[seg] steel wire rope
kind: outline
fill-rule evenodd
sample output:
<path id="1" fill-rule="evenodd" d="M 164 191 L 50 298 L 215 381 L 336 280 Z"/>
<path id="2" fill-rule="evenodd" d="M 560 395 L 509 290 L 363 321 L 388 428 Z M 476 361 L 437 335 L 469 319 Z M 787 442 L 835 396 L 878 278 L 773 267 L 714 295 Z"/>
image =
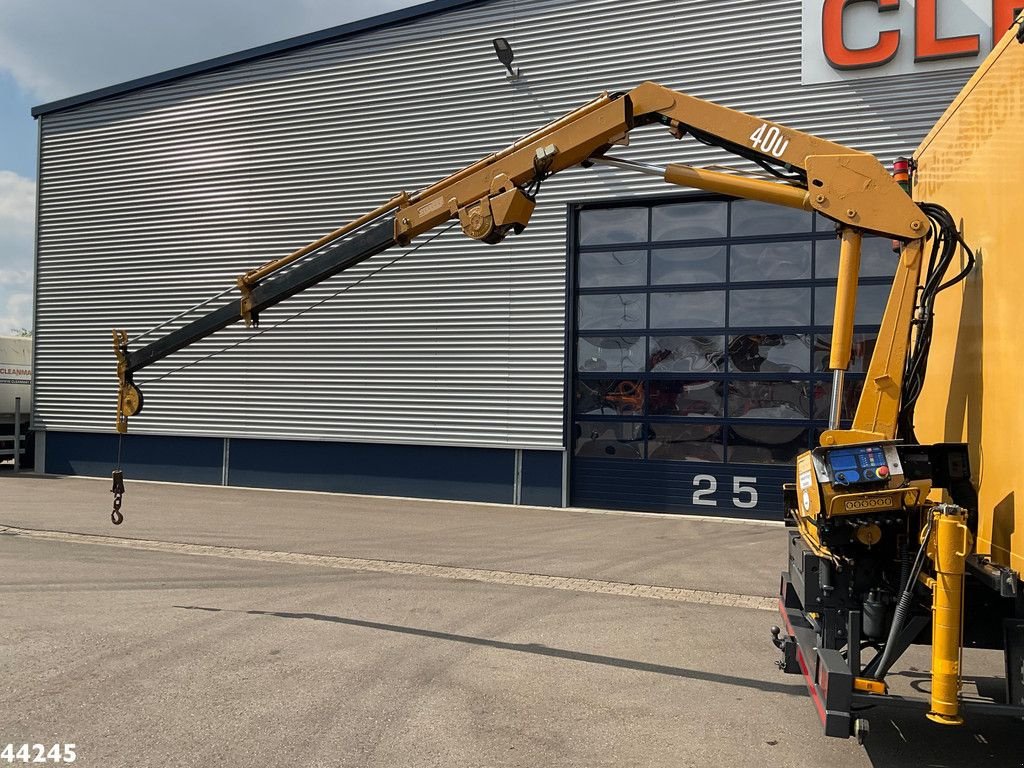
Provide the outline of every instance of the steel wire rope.
<path id="1" fill-rule="evenodd" d="M 139 383 L 139 387 L 159 381 L 238 346 L 270 330 L 275 329 L 317 307 L 334 299 L 413 253 L 433 241 L 452 228 L 456 223 L 454 221 L 411 249 L 399 254 L 394 258 L 350 284 L 328 296 L 303 308 L 291 315 L 272 325 L 264 327 L 252 334 L 158 376 Z M 114 503 L 111 519 L 114 525 L 120 525 L 125 518 L 120 511 L 124 491 L 122 469 L 124 433 L 119 431 L 117 443 L 115 468 L 113 474 L 114 483 L 113 487 Z M 218 297 L 213 297 L 195 306 L 200 306 L 213 300 Z M 231 288 L 221 293 L 220 297 L 235 289 Z M 165 323 L 173 322 L 173 318 Z"/>
<path id="2" fill-rule="evenodd" d="M 180 313 L 139 334 L 133 338 L 129 339 L 128 344 L 132 345 L 136 344 L 139 340 L 144 338 L 191 313 L 197 309 L 202 307 L 220 298 L 233 292 L 237 288 L 230 287 L 184 310 Z M 363 226 L 370 224 L 374 219 L 366 222 Z"/>
<path id="3" fill-rule="evenodd" d="M 451 224 L 435 233 L 413 248 L 401 253 L 394 258 L 341 289 L 303 308 L 291 315 L 271 325 L 262 327 L 257 331 L 225 346 L 155 377 L 138 383 L 139 388 L 163 380 L 170 376 L 244 344 L 268 331 L 273 330 L 336 298 L 412 254 L 424 246 L 430 243 L 454 227 L 457 222 L 453 221 Z"/>
<path id="4" fill-rule="evenodd" d="M 129 340 L 128 344 L 133 345 L 142 339 L 156 331 L 184 317 L 197 309 L 206 305 L 234 291 L 235 287 L 231 287 L 192 306 L 186 309 L 177 315 L 164 321 Z"/>

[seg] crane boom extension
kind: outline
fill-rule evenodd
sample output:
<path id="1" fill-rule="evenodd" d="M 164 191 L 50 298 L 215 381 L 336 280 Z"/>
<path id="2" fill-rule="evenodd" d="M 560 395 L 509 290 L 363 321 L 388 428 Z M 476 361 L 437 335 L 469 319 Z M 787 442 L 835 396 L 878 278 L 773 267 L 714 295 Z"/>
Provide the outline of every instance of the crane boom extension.
<path id="1" fill-rule="evenodd" d="M 270 281 L 254 287 L 251 292 L 251 312 L 255 313 L 272 306 L 366 259 L 395 245 L 392 219 L 388 218 L 362 230 L 342 242 L 326 248 L 311 259 Z M 242 319 L 242 313 L 237 299 L 233 299 L 217 309 L 144 347 L 124 356 L 125 372 L 130 375 L 163 358 Z"/>
<path id="2" fill-rule="evenodd" d="M 132 376 L 149 365 L 239 320 L 255 325 L 259 312 L 393 245 L 408 245 L 412 239 L 457 216 L 467 236 L 497 244 L 510 232 L 519 233 L 527 226 L 541 182 L 551 175 L 601 157 L 612 145 L 626 143 L 631 129 L 659 123 L 679 139 L 688 134 L 757 163 L 781 177 L 778 182 L 675 165 L 665 168 L 664 179 L 671 183 L 820 212 L 848 231 L 878 233 L 908 241 L 917 241 L 926 233 L 926 216 L 873 156 L 737 111 L 646 82 L 626 93 L 604 94 L 505 148 L 410 196 L 402 193 L 372 212 L 288 256 L 248 272 L 238 279 L 242 302 L 233 301 L 135 351 L 130 350 L 126 331 L 113 331 L 119 382 L 117 431 L 126 432 L 129 418 L 142 410 L 142 396 Z M 852 301 L 839 301 L 834 336 L 839 340 L 832 354 L 833 369 L 845 369 L 849 359 L 849 339 L 852 335 Z M 858 253 L 845 251 L 838 290 L 840 298 L 855 298 Z M 898 384 L 902 362 L 897 348 L 893 365 L 886 364 L 887 375 Z M 890 403 L 881 410 L 888 415 L 896 406 Z M 903 323 L 903 313 L 894 321 Z"/>
<path id="3" fill-rule="evenodd" d="M 324 249 L 315 256 L 274 279 L 254 287 L 248 294 L 249 308 L 253 314 L 270 307 L 314 285 L 395 245 L 393 220 L 389 217 L 363 229 L 337 244 Z M 141 411 L 142 401 L 141 391 L 132 384 L 132 374 L 244 318 L 238 299 L 232 299 L 218 308 L 134 352 L 129 352 L 127 334 L 123 331 L 114 330 L 114 343 L 118 361 L 118 375 L 121 382 L 118 413 L 118 432 L 127 431 L 127 416 Z"/>

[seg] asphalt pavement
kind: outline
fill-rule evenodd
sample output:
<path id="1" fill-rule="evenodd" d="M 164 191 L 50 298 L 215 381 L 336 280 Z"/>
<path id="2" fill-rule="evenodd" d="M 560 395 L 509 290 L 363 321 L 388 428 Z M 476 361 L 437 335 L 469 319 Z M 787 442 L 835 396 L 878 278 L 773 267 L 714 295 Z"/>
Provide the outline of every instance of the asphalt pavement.
<path id="1" fill-rule="evenodd" d="M 973 719 L 963 728 L 942 728 L 909 711 L 875 709 L 868 745 L 825 738 L 801 678 L 779 673 L 768 630 L 778 619 L 770 608 L 785 554 L 785 531 L 778 526 L 672 517 L 139 483 L 128 483 L 122 527 L 111 526 L 109 481 L 0 473 L 0 745 L 74 743 L 78 766 L 745 766 L 1021 766 L 1019 722 L 993 718 Z M 991 654 L 968 654 L 969 687 L 991 688 L 1002 659 Z M 916 649 L 897 670 L 896 685 L 920 690 L 928 656 Z"/>

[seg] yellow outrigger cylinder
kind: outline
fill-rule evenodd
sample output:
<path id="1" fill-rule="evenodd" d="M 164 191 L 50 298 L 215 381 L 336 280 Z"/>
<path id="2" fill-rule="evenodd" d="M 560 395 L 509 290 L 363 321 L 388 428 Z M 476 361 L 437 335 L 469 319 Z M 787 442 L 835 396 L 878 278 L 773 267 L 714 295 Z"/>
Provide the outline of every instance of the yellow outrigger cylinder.
<path id="1" fill-rule="evenodd" d="M 934 564 L 935 578 L 926 577 L 922 579 L 932 591 L 932 615 L 931 708 L 926 717 L 937 723 L 949 725 L 963 724 L 960 708 L 964 586 L 966 557 L 972 551 L 973 539 L 967 525 L 967 510 L 955 505 L 943 503 L 929 511 L 932 520 L 928 554 Z"/>

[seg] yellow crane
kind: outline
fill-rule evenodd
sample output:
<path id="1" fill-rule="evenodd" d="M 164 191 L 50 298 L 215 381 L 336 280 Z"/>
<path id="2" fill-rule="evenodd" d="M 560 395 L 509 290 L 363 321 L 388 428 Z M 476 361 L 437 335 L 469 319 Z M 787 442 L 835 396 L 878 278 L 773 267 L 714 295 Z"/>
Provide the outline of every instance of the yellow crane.
<path id="1" fill-rule="evenodd" d="M 145 367 L 235 322 L 257 325 L 261 311 L 390 247 L 404 247 L 441 224 L 457 218 L 465 235 L 492 244 L 527 227 L 544 180 L 567 169 L 598 163 L 655 175 L 672 184 L 821 213 L 834 222 L 841 243 L 830 361 L 834 379 L 829 428 L 816 448 L 798 457 L 794 482 L 785 486 L 790 559 L 779 590 L 783 628 L 772 628 L 784 671 L 803 674 L 827 735 L 863 739 L 869 728 L 858 709 L 873 702 L 912 703 L 889 694 L 885 674 L 912 643 L 927 636 L 933 650 L 928 718 L 945 725 L 963 723 L 960 661 L 965 631 L 983 634 L 998 625 L 1007 659 L 1024 656 L 1024 610 L 1017 595 L 1024 526 L 1016 526 L 1012 495 L 1024 479 L 1011 449 L 1012 440 L 997 426 L 1001 410 L 1020 411 L 1002 345 L 983 362 L 984 399 L 949 348 L 949 339 L 968 345 L 986 321 L 1004 320 L 986 306 L 984 318 L 969 318 L 976 245 L 985 266 L 999 272 L 995 286 L 986 278 L 983 299 L 1007 311 L 1016 277 L 1004 251 L 1013 241 L 1020 174 L 1001 187 L 985 174 L 1005 176 L 1010 162 L 1020 169 L 1019 153 L 1001 154 L 1020 117 L 1023 55 L 1017 22 L 913 158 L 898 160 L 893 176 L 872 155 L 648 82 L 622 93 L 606 93 L 491 155 L 413 194 L 400 193 L 371 212 L 281 259 L 263 265 L 237 278 L 238 296 L 137 350 L 130 350 L 126 331 L 113 331 L 118 377 L 117 432 L 144 409 L 142 394 L 132 377 Z M 884 235 L 898 243 L 899 261 L 863 391 L 850 429 L 839 429 L 843 375 L 850 363 L 861 241 L 864 234 Z M 729 173 L 674 164 L 659 169 L 608 154 L 642 126 L 660 126 L 674 136 L 720 147 L 760 167 L 757 174 Z M 971 702 L 971 707 L 1019 717 L 1024 714 L 1024 682 L 1019 674 L 1008 676 L 1008 704 Z M 997 412 L 981 425 L 950 419 L 952 394 Z M 983 449 L 1003 475 L 993 495 L 974 473 Z M 119 468 L 114 472 L 115 524 L 120 523 L 123 479 Z M 933 347 L 941 372 L 928 378 Z M 993 344 L 1010 345 L 1002 328 Z"/>

